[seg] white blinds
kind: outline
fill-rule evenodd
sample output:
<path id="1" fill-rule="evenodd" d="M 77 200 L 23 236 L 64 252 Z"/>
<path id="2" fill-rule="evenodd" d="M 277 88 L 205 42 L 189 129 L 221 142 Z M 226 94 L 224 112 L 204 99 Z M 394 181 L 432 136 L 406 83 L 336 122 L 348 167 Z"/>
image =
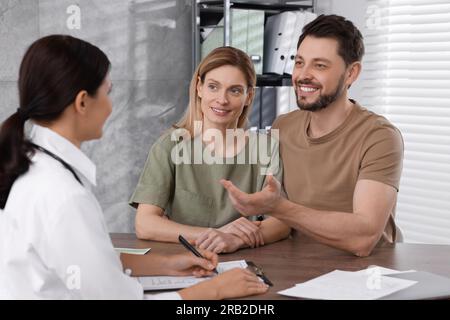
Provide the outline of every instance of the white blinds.
<path id="1" fill-rule="evenodd" d="M 376 112 L 385 116 L 401 130 L 405 143 L 405 157 L 397 208 L 397 221 L 407 242 L 450 243 L 450 0 L 367 0 L 368 4 L 365 33 L 366 55 L 363 61 L 363 105 Z"/>

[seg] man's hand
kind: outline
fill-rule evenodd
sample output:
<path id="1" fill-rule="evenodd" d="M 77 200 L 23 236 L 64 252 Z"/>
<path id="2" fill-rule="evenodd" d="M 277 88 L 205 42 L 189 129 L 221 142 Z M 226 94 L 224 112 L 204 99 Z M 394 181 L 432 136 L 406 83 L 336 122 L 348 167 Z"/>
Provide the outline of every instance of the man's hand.
<path id="1" fill-rule="evenodd" d="M 250 216 L 262 214 L 270 214 L 281 199 L 281 184 L 272 175 L 268 175 L 266 181 L 265 187 L 259 192 L 248 194 L 240 190 L 230 181 L 224 180 L 220 180 L 220 183 L 227 189 L 230 200 L 237 211 L 246 216 Z"/>
<path id="2" fill-rule="evenodd" d="M 255 221 L 253 222 L 244 217 L 242 217 L 229 223 L 225 225 L 218 229 L 219 231 L 232 234 L 238 237 L 244 241 L 248 246 L 252 248 L 257 247 L 264 245 L 264 241 L 261 230 L 260 231 L 259 225 L 262 223 L 259 221 Z"/>
<path id="3" fill-rule="evenodd" d="M 199 249 L 199 252 L 203 255 L 204 259 L 195 256 L 191 253 L 178 254 L 172 255 L 166 257 L 167 269 L 167 274 L 175 276 L 193 275 L 198 277 L 214 275 L 212 270 L 217 266 L 218 262 L 218 256 L 214 252 Z"/>
<path id="4" fill-rule="evenodd" d="M 219 231 L 220 230 L 210 228 L 204 232 L 196 239 L 195 243 L 197 247 L 217 253 L 222 253 L 220 252 L 229 253 L 233 252 L 245 245 L 244 241 L 238 237 L 232 234 Z"/>

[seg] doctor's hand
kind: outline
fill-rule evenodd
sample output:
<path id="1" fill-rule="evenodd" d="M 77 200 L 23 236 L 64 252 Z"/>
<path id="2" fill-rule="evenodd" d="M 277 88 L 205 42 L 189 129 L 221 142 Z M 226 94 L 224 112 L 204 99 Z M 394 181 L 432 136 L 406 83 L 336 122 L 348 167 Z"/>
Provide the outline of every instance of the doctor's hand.
<path id="1" fill-rule="evenodd" d="M 245 216 L 250 216 L 262 214 L 266 214 L 270 215 L 279 202 L 282 198 L 281 193 L 281 184 L 272 175 L 268 175 L 266 181 L 266 185 L 261 191 L 251 194 L 243 192 L 235 186 L 231 181 L 220 179 L 220 183 L 227 189 L 229 198 L 231 201 L 235 209 Z"/>
<path id="2" fill-rule="evenodd" d="M 261 223 L 260 221 L 249 221 L 246 217 L 242 217 L 235 220 L 225 225 L 218 229 L 218 230 L 223 232 L 232 234 L 238 237 L 244 241 L 246 245 L 252 248 L 258 247 L 264 245 L 264 241 L 261 230 L 259 227 Z"/>
<path id="3" fill-rule="evenodd" d="M 266 293 L 269 287 L 258 279 L 259 278 L 253 273 L 247 269 L 235 268 L 218 275 L 209 280 L 203 281 L 195 285 L 179 291 L 180 296 L 185 300 L 200 299 L 222 299 L 243 297 L 253 295 Z"/>
<path id="4" fill-rule="evenodd" d="M 245 242 L 240 238 L 230 233 L 226 233 L 215 229 L 209 228 L 201 234 L 199 236 L 195 241 L 195 244 L 198 248 L 211 251 L 215 253 L 230 253 L 235 251 L 246 245 Z"/>
<path id="5" fill-rule="evenodd" d="M 171 255 L 166 257 L 165 265 L 168 275 L 176 276 L 193 275 L 197 277 L 209 276 L 214 275 L 213 269 L 217 267 L 218 261 L 218 256 L 214 252 L 199 249 L 199 252 L 203 255 L 204 259 L 197 257 L 190 252 L 188 252 L 181 254 L 177 254 Z"/>

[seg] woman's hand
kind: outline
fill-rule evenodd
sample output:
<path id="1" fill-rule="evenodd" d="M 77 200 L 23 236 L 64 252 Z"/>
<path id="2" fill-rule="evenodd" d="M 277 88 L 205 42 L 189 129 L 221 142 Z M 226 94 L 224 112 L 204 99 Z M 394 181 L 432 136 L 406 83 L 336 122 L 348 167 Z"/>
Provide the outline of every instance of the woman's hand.
<path id="1" fill-rule="evenodd" d="M 179 291 L 180 296 L 184 299 L 188 300 L 193 299 L 219 299 L 236 298 L 265 293 L 268 289 L 267 285 L 260 281 L 258 277 L 253 273 L 246 269 L 235 268 L 219 275 L 211 279 L 200 283 L 191 287 Z"/>
<path id="2" fill-rule="evenodd" d="M 257 247 L 264 245 L 264 241 L 262 233 L 259 227 L 261 221 L 255 221 L 253 222 L 244 217 L 242 217 L 233 221 L 218 229 L 218 230 L 223 232 L 232 234 L 238 237 L 244 241 L 248 246 L 252 248 Z"/>
<path id="3" fill-rule="evenodd" d="M 215 229 L 210 228 L 204 232 L 196 239 L 195 244 L 198 248 L 211 251 L 215 253 L 230 253 L 235 251 L 244 246 L 245 242 L 237 236 L 230 233 L 226 233 Z"/>
<path id="4" fill-rule="evenodd" d="M 217 267 L 218 261 L 218 256 L 214 252 L 199 249 L 199 252 L 203 255 L 204 259 L 196 256 L 189 252 L 183 254 L 179 254 L 171 255 L 166 257 L 167 273 L 169 275 L 178 276 L 193 275 L 198 277 L 209 276 L 214 275 L 213 269 Z"/>
<path id="5" fill-rule="evenodd" d="M 235 298 L 264 293 L 268 290 L 268 286 L 264 283 L 253 273 L 247 269 L 235 268 L 219 275 L 215 277 L 211 280 L 218 288 L 218 298 L 220 299 Z"/>

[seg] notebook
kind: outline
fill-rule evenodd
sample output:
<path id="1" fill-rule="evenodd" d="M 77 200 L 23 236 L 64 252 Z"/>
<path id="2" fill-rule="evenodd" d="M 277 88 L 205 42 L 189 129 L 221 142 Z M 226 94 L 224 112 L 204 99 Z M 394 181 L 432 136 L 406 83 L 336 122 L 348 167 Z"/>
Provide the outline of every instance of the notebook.
<path id="1" fill-rule="evenodd" d="M 200 282 L 212 278 L 210 277 L 205 277 L 199 278 L 192 276 L 147 276 L 145 277 L 139 277 L 137 278 L 143 287 L 144 291 L 157 290 L 168 290 L 185 288 L 196 284 Z M 227 271 L 234 268 L 247 268 L 247 264 L 245 260 L 239 260 L 235 261 L 222 262 L 217 265 L 217 271 L 220 273 Z"/>

